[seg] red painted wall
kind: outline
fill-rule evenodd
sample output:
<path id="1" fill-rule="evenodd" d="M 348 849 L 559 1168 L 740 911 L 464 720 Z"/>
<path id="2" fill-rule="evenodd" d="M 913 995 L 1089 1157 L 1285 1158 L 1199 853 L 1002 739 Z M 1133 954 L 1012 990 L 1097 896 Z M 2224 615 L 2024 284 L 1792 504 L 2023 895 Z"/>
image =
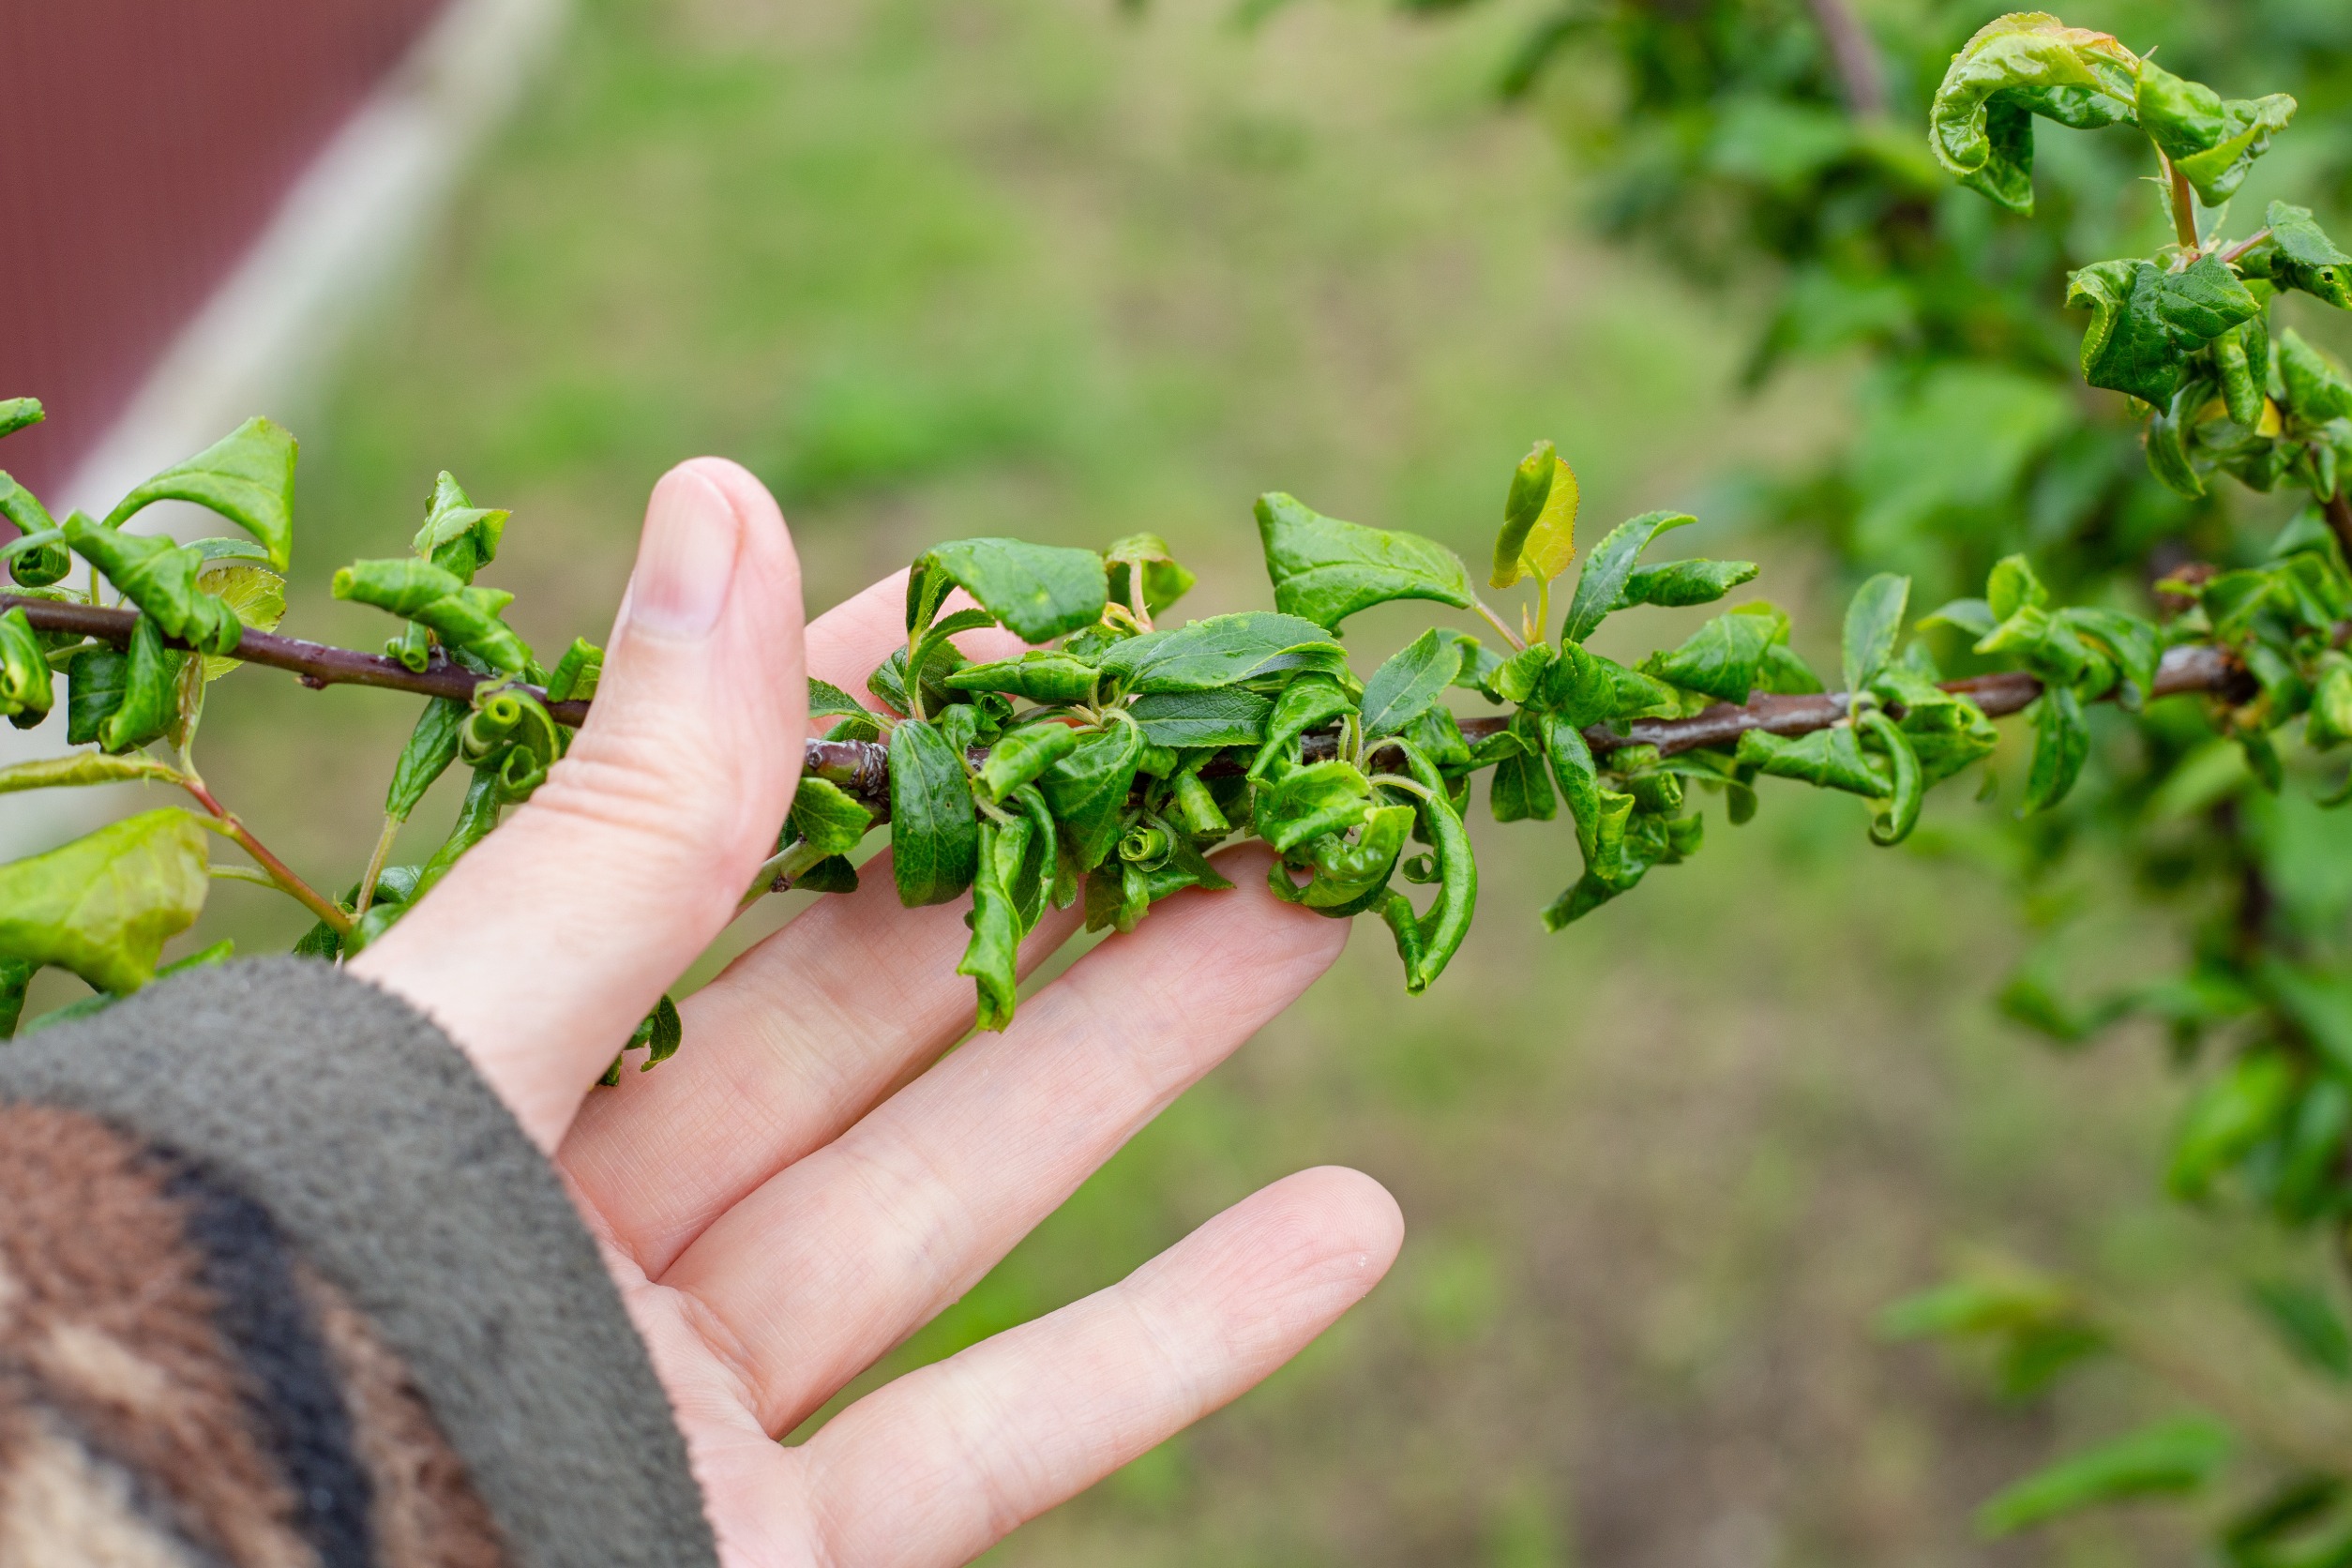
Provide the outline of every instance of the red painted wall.
<path id="1" fill-rule="evenodd" d="M 101 435 L 183 324 L 232 269 L 305 166 L 406 51 L 445 0 L 0 0 L 0 395 L 42 398 L 50 419 L 0 446 L 0 464 L 38 491 L 55 483 Z"/>

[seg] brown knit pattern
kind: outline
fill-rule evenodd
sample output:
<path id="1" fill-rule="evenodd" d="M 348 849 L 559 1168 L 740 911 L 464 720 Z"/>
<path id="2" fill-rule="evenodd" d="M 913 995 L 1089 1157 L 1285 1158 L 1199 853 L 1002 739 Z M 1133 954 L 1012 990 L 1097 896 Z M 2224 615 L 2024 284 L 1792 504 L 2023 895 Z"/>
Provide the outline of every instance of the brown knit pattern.
<path id="1" fill-rule="evenodd" d="M 502 1568 L 507 1559 L 488 1513 L 400 1362 L 350 1302 L 283 1250 L 273 1229 L 246 1227 L 227 1258 L 218 1226 L 199 1223 L 206 1188 L 181 1162 L 90 1117 L 49 1106 L 0 1106 L 0 1568 Z M 219 1287 L 225 1270 L 243 1268 L 246 1280 L 279 1281 L 270 1317 L 313 1350 L 307 1361 L 255 1345 Z M 346 1476 L 336 1497 L 321 1501 L 317 1475 Z"/>

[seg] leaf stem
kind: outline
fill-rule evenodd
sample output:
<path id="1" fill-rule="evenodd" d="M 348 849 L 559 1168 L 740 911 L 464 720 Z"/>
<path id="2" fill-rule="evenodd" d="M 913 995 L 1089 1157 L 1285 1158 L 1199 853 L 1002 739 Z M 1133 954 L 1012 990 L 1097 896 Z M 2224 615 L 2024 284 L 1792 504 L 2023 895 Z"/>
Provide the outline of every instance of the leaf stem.
<path id="1" fill-rule="evenodd" d="M 2234 264 L 2271 235 L 2273 231 L 2266 226 L 2246 238 L 2230 246 L 2219 253 L 2218 259 L 2226 264 Z"/>
<path id="2" fill-rule="evenodd" d="M 1473 595 L 1472 605 L 1476 611 L 1491 625 L 1515 652 L 1524 651 L 1526 644 L 1488 605 Z"/>
<path id="3" fill-rule="evenodd" d="M 2160 147 L 2158 154 L 2161 168 L 2167 183 L 2170 210 L 2178 243 L 2185 253 L 2181 265 L 2197 253 L 2202 243 L 2197 232 L 2193 193 L 2187 179 Z"/>
<path id="4" fill-rule="evenodd" d="M 281 891 L 297 899 L 339 935 L 349 935 L 354 927 L 353 918 L 309 885 L 216 798 L 199 776 L 184 774 L 178 781 L 219 824 L 220 830 L 241 846 L 267 873 L 271 882 Z"/>
<path id="5" fill-rule="evenodd" d="M 365 916 L 370 907 L 377 882 L 384 870 L 402 822 L 387 813 L 356 895 L 353 917 L 354 923 Z"/>

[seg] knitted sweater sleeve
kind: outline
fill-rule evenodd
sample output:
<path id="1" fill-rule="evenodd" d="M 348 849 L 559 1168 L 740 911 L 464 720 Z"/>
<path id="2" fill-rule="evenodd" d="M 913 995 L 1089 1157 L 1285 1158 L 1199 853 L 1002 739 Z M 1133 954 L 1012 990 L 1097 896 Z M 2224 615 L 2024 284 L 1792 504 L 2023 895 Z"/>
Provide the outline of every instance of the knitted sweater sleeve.
<path id="1" fill-rule="evenodd" d="M 710 1568 L 716 1557 L 671 1410 L 592 1242 L 550 1166 L 445 1036 L 405 1004 L 322 963 L 288 958 L 240 963 L 173 977 L 88 1018 L 0 1045 L 0 1568 Z"/>

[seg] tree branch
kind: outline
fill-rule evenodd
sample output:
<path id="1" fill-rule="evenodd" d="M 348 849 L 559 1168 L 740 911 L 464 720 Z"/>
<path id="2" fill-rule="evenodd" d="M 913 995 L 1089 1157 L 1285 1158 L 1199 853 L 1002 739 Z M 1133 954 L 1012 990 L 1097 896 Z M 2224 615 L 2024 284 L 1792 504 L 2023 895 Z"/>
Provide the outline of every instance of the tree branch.
<path id="1" fill-rule="evenodd" d="M 1636 720 L 1622 736 L 1604 725 L 1584 731 L 1596 755 L 1633 746 L 1655 746 L 1663 755 L 1733 745 L 1749 730 L 1791 736 L 1829 728 L 1846 716 L 1847 700 L 1844 693 L 1757 694 L 1740 705 L 1718 703 L 1689 718 Z M 389 658 L 248 629 L 235 653 L 248 662 L 291 671 L 309 686 L 361 684 L 463 701 L 479 686 L 493 680 L 440 658 L 421 673 Z M 811 740 L 807 741 L 803 769 L 875 803 L 888 799 L 888 746 L 882 742 Z M 2209 644 L 2184 644 L 2165 650 L 2155 679 L 2154 698 L 2192 692 L 2242 693 L 2248 678 L 2232 655 Z M 0 594 L 0 611 L 22 607 L 36 628 L 75 631 L 118 644 L 128 641 L 136 612 Z M 2043 683 L 2029 673 L 2010 671 L 1941 683 L 1945 690 L 1968 694 L 1992 717 L 2016 713 L 2040 696 Z M 1493 716 L 1463 719 L 1462 731 L 1474 743 L 1506 727 L 1508 718 Z M 590 703 L 572 701 L 548 704 L 557 720 L 575 727 L 586 719 Z M 1311 758 L 1335 754 L 1335 734 L 1306 736 L 1305 754 Z M 2352 530 L 2341 494 L 2329 513 L 2341 529 Z"/>
<path id="2" fill-rule="evenodd" d="M 1860 120 L 1882 117 L 1889 108 L 1883 64 L 1875 42 L 1844 0 L 1807 0 L 1813 16 L 1829 48 L 1849 110 Z"/>

